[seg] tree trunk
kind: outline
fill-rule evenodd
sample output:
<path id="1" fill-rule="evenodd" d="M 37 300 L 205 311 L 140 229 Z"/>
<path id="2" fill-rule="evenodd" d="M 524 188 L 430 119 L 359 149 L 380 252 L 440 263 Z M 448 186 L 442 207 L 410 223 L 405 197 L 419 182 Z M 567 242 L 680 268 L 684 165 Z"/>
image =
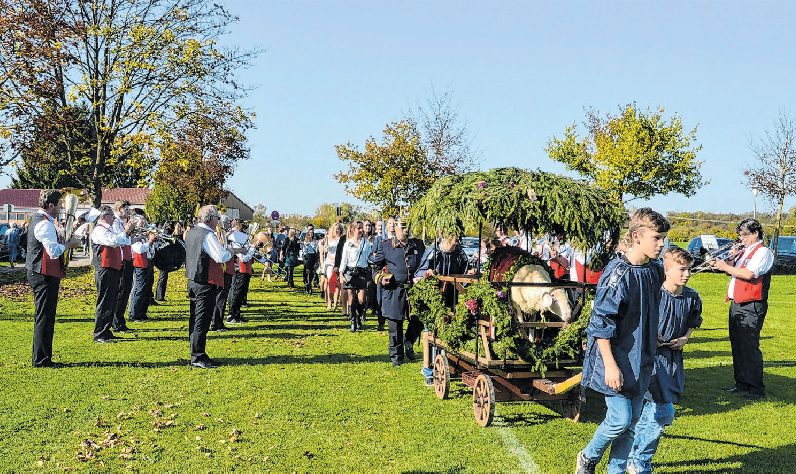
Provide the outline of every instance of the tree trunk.
<path id="1" fill-rule="evenodd" d="M 781 195 L 779 199 L 778 207 L 777 211 L 775 227 L 774 235 L 771 246 L 772 250 L 774 254 L 774 259 L 776 263 L 778 236 L 779 238 L 781 228 L 782 210 L 784 202 L 785 196 Z"/>
<path id="2" fill-rule="evenodd" d="M 94 162 L 92 167 L 91 188 L 89 191 L 94 208 L 99 208 L 102 204 L 102 179 L 104 167 L 105 156 L 107 153 L 105 140 L 100 136 L 98 136 Z"/>

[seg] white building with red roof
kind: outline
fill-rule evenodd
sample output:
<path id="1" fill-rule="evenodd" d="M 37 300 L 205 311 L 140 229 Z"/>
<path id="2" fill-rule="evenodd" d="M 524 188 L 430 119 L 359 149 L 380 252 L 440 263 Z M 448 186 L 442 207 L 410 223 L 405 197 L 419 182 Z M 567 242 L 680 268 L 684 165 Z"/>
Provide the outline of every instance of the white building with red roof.
<path id="1" fill-rule="evenodd" d="M 1 189 L 0 194 L 0 223 L 16 222 L 18 224 L 22 224 L 38 210 L 38 201 L 41 189 Z M 118 200 L 126 200 L 130 202 L 131 207 L 144 209 L 147 197 L 151 194 L 152 189 L 144 188 L 104 188 L 102 195 L 102 204 L 111 206 Z M 222 200 L 222 205 L 226 206 L 228 215 L 250 221 L 253 217 L 254 210 L 231 192 L 229 196 Z M 79 204 L 77 214 L 87 211 L 91 207 L 91 200 L 87 199 Z"/>

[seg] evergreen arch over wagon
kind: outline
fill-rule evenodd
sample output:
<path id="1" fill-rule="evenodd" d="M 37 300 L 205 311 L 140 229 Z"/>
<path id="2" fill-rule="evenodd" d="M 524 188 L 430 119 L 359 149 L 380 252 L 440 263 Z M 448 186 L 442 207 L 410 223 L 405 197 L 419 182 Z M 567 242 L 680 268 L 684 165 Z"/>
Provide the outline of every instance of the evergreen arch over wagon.
<path id="1" fill-rule="evenodd" d="M 590 185 L 586 182 L 563 176 L 538 170 L 530 171 L 517 168 L 498 168 L 493 170 L 475 172 L 438 179 L 426 194 L 411 207 L 408 218 L 409 222 L 416 231 L 424 230 L 427 234 L 436 235 L 437 231 L 453 235 L 463 235 L 466 227 L 477 228 L 482 222 L 502 222 L 509 227 L 524 229 L 538 233 L 547 233 L 566 236 L 574 247 L 585 251 L 604 243 L 606 233 L 610 234 L 616 243 L 620 229 L 627 218 L 622 203 L 607 193 Z"/>

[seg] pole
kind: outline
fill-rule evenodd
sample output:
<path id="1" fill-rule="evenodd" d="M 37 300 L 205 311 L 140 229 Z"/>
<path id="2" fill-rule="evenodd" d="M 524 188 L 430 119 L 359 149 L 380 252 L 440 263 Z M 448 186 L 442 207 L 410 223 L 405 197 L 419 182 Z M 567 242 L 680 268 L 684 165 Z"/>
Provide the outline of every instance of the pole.
<path id="1" fill-rule="evenodd" d="M 754 200 L 753 218 L 756 220 L 756 199 L 759 191 L 757 187 L 753 187 L 752 192 L 753 192 Z"/>

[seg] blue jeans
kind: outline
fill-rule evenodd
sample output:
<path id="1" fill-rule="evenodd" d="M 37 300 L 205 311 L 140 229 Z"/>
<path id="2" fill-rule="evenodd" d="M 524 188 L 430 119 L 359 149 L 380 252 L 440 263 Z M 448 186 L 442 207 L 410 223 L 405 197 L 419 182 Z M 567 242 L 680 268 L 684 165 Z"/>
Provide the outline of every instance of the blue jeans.
<path id="1" fill-rule="evenodd" d="M 675 413 L 674 408 L 672 403 L 655 403 L 647 400 L 644 404 L 643 410 L 635 429 L 636 435 L 631 453 L 630 458 L 637 461 L 650 463 L 656 451 L 661 437 L 666 427 L 672 424 Z"/>
<path id="2" fill-rule="evenodd" d="M 620 396 L 606 396 L 605 401 L 607 408 L 606 417 L 597 429 L 590 442 L 582 452 L 586 457 L 598 462 L 610 445 L 611 449 L 607 472 L 611 474 L 625 474 L 627 462 L 634 440 L 634 427 L 640 416 L 645 395 L 642 394 L 632 399 L 625 398 Z"/>

